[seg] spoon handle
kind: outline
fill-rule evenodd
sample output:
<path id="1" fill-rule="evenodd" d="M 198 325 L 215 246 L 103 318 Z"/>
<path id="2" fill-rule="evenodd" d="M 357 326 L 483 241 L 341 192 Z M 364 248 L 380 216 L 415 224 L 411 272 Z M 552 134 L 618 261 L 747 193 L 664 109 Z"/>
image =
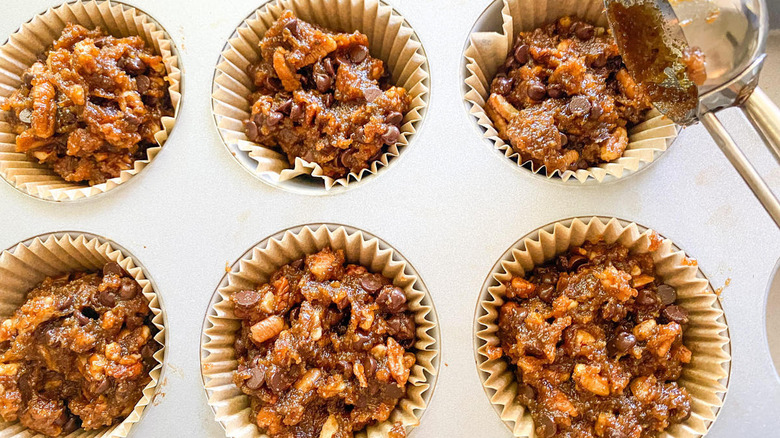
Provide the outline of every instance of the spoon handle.
<path id="1" fill-rule="evenodd" d="M 708 112 L 701 116 L 700 120 L 709 132 L 724 154 L 751 189 L 755 195 L 778 226 L 780 228 L 780 203 L 775 195 L 759 175 L 743 153 L 737 146 L 720 121 L 713 112 Z"/>
<path id="2" fill-rule="evenodd" d="M 756 88 L 753 92 L 740 107 L 744 112 L 746 116 L 760 134 L 765 143 L 771 151 L 778 162 L 780 162 L 780 110 L 760 88 Z"/>

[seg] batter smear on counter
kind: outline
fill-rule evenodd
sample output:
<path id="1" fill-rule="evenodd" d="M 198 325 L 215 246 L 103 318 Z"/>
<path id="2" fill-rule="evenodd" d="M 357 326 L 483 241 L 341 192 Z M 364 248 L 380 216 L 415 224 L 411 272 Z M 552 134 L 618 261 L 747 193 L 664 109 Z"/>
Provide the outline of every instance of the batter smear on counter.
<path id="1" fill-rule="evenodd" d="M 399 400 L 405 396 L 411 369 L 417 361 L 414 352 L 416 329 L 413 313 L 408 310 L 406 293 L 382 275 L 369 272 L 364 267 L 345 263 L 343 252 L 327 248 L 282 267 L 273 273 L 269 281 L 255 289 L 241 291 L 231 297 L 235 315 L 242 321 L 235 345 L 239 366 L 233 377 L 236 384 L 249 397 L 256 424 L 272 438 L 350 438 L 367 427 L 389 419 Z M 406 437 L 404 426 L 397 421 L 391 426 L 390 438 Z"/>
<path id="2" fill-rule="evenodd" d="M 299 19 L 290 11 L 285 11 L 266 33 L 260 43 L 261 57 L 258 63 L 249 66 L 248 71 L 256 89 L 251 98 L 252 105 L 250 118 L 244 122 L 247 139 L 269 148 L 281 148 L 292 165 L 297 158 L 320 165 L 325 176 L 333 178 L 342 178 L 351 173 L 358 174 L 380 158 L 386 146 L 395 144 L 401 136 L 400 127 L 411 100 L 405 88 L 388 85 L 389 75 L 383 62 L 369 55 L 368 37 L 361 33 L 336 33 Z"/>
<path id="3" fill-rule="evenodd" d="M 558 171 L 582 169 L 621 158 L 628 144 L 628 128 L 642 121 L 651 104 L 648 98 L 632 79 L 622 61 L 616 42 L 609 31 L 572 17 L 563 17 L 553 23 L 529 32 L 519 32 L 513 48 L 491 84 L 486 110 L 501 138 L 510 143 L 514 151 L 520 155 L 521 162 L 530 161 L 537 167 L 545 166 L 548 176 Z"/>

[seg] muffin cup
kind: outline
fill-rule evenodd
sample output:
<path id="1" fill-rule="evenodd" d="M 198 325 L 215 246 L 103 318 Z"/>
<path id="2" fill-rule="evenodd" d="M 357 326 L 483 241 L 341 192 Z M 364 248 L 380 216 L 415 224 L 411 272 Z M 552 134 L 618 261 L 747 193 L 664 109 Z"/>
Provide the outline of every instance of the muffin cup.
<path id="1" fill-rule="evenodd" d="M 112 35 L 119 37 L 139 35 L 156 54 L 161 55 L 168 74 L 170 98 L 174 109 L 174 116 L 161 118 L 162 130 L 155 135 L 158 146 L 147 149 L 147 159 L 135 161 L 133 169 L 122 171 L 118 177 L 112 178 L 104 183 L 91 186 L 85 183 L 67 182 L 46 165 L 40 164 L 23 153 L 16 152 L 16 135 L 7 119 L 0 114 L 0 175 L 13 186 L 24 193 L 44 200 L 57 201 L 70 201 L 87 198 L 109 191 L 126 182 L 145 168 L 157 155 L 170 134 L 179 111 L 181 74 L 176 47 L 169 36 L 155 20 L 142 11 L 116 1 L 85 1 L 79 0 L 50 9 L 34 17 L 18 29 L 0 49 L 0 98 L 8 98 L 20 86 L 22 73 L 37 61 L 37 57 L 60 36 L 67 23 L 76 23 L 91 29 L 99 26 Z"/>
<path id="2" fill-rule="evenodd" d="M 152 356 L 158 363 L 150 372 L 151 380 L 143 390 L 143 394 L 132 412 L 120 423 L 113 426 L 91 431 L 79 429 L 68 435 L 69 438 L 117 438 L 126 437 L 132 428 L 141 418 L 146 408 L 154 398 L 156 388 L 161 378 L 165 358 L 166 334 L 163 306 L 152 281 L 128 251 L 113 242 L 87 233 L 73 232 L 61 232 L 34 237 L 0 253 L 0 317 L 8 318 L 25 302 L 27 292 L 38 285 L 47 277 L 75 271 L 100 271 L 105 263 L 115 261 L 138 282 L 153 314 L 152 321 L 158 331 L 154 338 L 162 347 Z M 0 421 L 0 438 L 45 438 L 45 436 L 24 427 L 18 421 L 12 422 Z"/>
<path id="3" fill-rule="evenodd" d="M 612 218 L 591 217 L 571 219 L 548 225 L 532 233 L 515 243 L 494 266 L 480 293 L 475 319 L 475 353 L 479 375 L 486 393 L 497 412 L 516 437 L 534 437 L 534 423 L 530 414 L 517 399 L 518 384 L 512 368 L 506 358 L 488 359 L 487 352 L 488 346 L 499 346 L 497 319 L 500 308 L 505 301 L 505 282 L 516 276 L 524 275 L 535 267 L 576 246 L 602 238 L 607 243 L 617 242 L 629 248 L 632 253 L 651 252 L 658 275 L 668 284 L 676 288 L 678 295 L 677 303 L 689 311 L 689 322 L 684 333 L 684 343 L 693 352 L 692 361 L 684 366 L 679 382 L 691 395 L 692 416 L 686 421 L 672 426 L 658 436 L 668 438 L 691 438 L 703 436 L 715 420 L 725 397 L 730 373 L 730 342 L 725 317 L 717 297 L 705 276 L 689 258 L 668 239 L 661 238 L 661 244 L 651 251 L 651 244 L 657 237 L 656 233 L 637 224 Z"/>
<path id="4" fill-rule="evenodd" d="M 429 83 L 428 62 L 418 37 L 409 24 L 391 7 L 378 0 L 273 0 L 260 7 L 242 22 L 228 40 L 217 64 L 212 90 L 212 109 L 218 131 L 229 151 L 246 169 L 266 183 L 295 192 L 307 194 L 323 194 L 336 192 L 381 173 L 406 150 L 423 121 L 429 98 Z M 396 144 L 388 147 L 378 160 L 371 162 L 369 168 L 338 179 L 325 176 L 319 164 L 306 161 L 299 157 L 291 164 L 280 148 L 269 148 L 249 141 L 245 134 L 243 121 L 249 118 L 253 102 L 249 99 L 254 87 L 246 70 L 248 65 L 260 59 L 259 43 L 265 33 L 285 9 L 291 9 L 300 19 L 334 30 L 349 32 L 356 30 L 368 35 L 371 56 L 383 60 L 394 85 L 404 87 L 412 98 L 410 109 L 405 115 L 401 128 L 401 136 Z"/>
<path id="5" fill-rule="evenodd" d="M 215 412 L 216 420 L 224 427 L 227 437 L 266 437 L 255 424 L 248 397 L 233 383 L 233 372 L 238 368 L 234 344 L 241 322 L 234 314 L 229 298 L 232 294 L 267 282 L 273 272 L 284 265 L 326 247 L 344 250 L 346 262 L 362 265 L 393 280 L 394 285 L 404 289 L 408 298 L 409 309 L 414 312 L 417 329 L 416 353 L 417 361 L 411 371 L 406 397 L 400 400 L 387 421 L 369 427 L 354 436 L 361 438 L 376 438 L 386 436 L 393 423 L 400 422 L 408 429 L 417 426 L 434 390 L 440 362 L 440 345 L 437 318 L 431 297 L 416 271 L 395 249 L 372 235 L 351 227 L 329 224 L 315 224 L 301 226 L 283 231 L 260 242 L 243 255 L 223 278 L 212 300 L 204 322 L 201 344 L 201 370 L 209 404 Z"/>
<path id="6" fill-rule="evenodd" d="M 465 100 L 470 104 L 468 110 L 481 128 L 483 138 L 520 168 L 551 178 L 556 177 L 565 182 L 608 182 L 639 171 L 657 159 L 671 144 L 679 131 L 679 127 L 654 108 L 649 111 L 644 121 L 628 130 L 629 143 L 622 157 L 614 161 L 601 164 L 584 169 L 549 172 L 545 166 L 537 166 L 530 160 L 524 161 L 508 142 L 501 139 L 492 121 L 486 113 L 485 108 L 492 80 L 504 62 L 513 45 L 515 35 L 522 31 L 529 31 L 554 21 L 564 15 L 576 15 L 599 26 L 608 27 L 602 0 L 565 0 L 558 2 L 539 2 L 535 0 L 501 0 L 503 4 L 500 20 L 501 28 L 494 31 L 478 31 L 470 35 L 464 54 L 466 64 L 465 81 Z M 488 8 L 474 28 L 481 29 L 479 24 L 495 17 L 494 8 Z"/>

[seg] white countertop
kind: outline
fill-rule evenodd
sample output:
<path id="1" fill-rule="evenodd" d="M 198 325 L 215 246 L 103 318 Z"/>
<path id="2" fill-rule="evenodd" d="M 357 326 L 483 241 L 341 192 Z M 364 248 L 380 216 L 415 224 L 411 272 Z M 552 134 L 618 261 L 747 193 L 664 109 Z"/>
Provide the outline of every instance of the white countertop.
<path id="1" fill-rule="evenodd" d="M 771 365 L 764 325 L 764 303 L 770 274 L 780 255 L 780 232 L 701 126 L 685 129 L 666 155 L 644 172 L 610 185 L 582 187 L 547 183 L 517 171 L 483 142 L 464 110 L 459 79 L 463 47 L 471 26 L 490 1 L 442 0 L 391 0 L 416 30 L 430 58 L 432 77 L 431 105 L 421 131 L 403 158 L 376 180 L 337 196 L 311 197 L 295 195 L 267 186 L 240 167 L 219 140 L 210 112 L 211 79 L 218 54 L 234 28 L 261 1 L 237 0 L 229 2 L 132 0 L 133 4 L 150 13 L 167 29 L 182 52 L 184 76 L 183 104 L 177 127 L 154 164 L 121 189 L 91 201 L 60 205 L 34 200 L 1 183 L 0 247 L 7 247 L 36 234 L 60 230 L 81 230 L 103 235 L 125 246 L 147 267 L 163 298 L 169 322 L 168 365 L 161 394 L 131 436 L 136 437 L 224 437 L 207 404 L 199 370 L 200 329 L 208 302 L 226 267 L 255 243 L 285 227 L 312 222 L 338 222 L 365 229 L 393 245 L 417 268 L 434 297 L 442 328 L 443 363 L 434 397 L 414 437 L 511 437 L 483 393 L 475 367 L 472 340 L 472 325 L 477 295 L 494 262 L 517 239 L 540 226 L 559 219 L 595 214 L 625 218 L 656 229 L 688 252 L 717 288 L 732 279 L 721 296 L 732 339 L 733 366 L 729 391 L 724 408 L 707 437 L 772 436 L 780 429 L 780 383 Z M 724 121 L 773 188 L 780 188 L 780 168 L 736 109 L 723 112 Z M 0 22 L 0 41 L 35 14 L 59 2 L 43 0 L 5 1 Z M 780 56 L 770 56 L 762 83 L 771 97 L 780 102 Z M 770 52 L 780 55 L 780 35 L 773 35 Z"/>

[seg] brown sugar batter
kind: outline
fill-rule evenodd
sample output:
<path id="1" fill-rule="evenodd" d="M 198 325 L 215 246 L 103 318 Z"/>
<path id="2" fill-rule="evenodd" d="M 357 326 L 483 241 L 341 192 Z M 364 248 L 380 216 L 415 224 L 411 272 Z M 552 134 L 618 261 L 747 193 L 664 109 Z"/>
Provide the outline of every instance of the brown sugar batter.
<path id="1" fill-rule="evenodd" d="M 173 115 L 164 65 L 161 57 L 153 54 L 140 37 L 114 38 L 101 29 L 89 30 L 79 25 L 68 24 L 49 50 L 22 75 L 22 86 L 4 101 L 0 101 L 0 109 L 10 112 L 12 125 L 17 134 L 16 149 L 41 163 L 47 164 L 66 181 L 99 184 L 118 176 L 122 170 L 132 169 L 135 161 L 147 158 L 146 149 L 158 145 L 153 135 L 161 130 L 160 117 Z"/>
<path id="2" fill-rule="evenodd" d="M 115 424 L 129 415 L 142 396 L 143 389 L 151 380 L 149 372 L 157 363 L 153 355 L 160 347 L 153 338 L 157 330 L 151 322 L 152 315 L 147 300 L 141 292 L 141 286 L 116 263 L 111 262 L 104 266 L 102 274 L 73 273 L 47 279 L 28 293 L 25 303 L 9 318 L 0 323 L 0 414 L 5 421 L 18 421 L 26 427 L 49 436 L 65 435 L 79 428 L 94 429 Z"/>
<path id="3" fill-rule="evenodd" d="M 623 63 L 614 39 L 609 31 L 572 17 L 563 17 L 555 22 L 529 32 L 521 32 L 503 66 L 492 82 L 486 110 L 503 140 L 508 141 L 524 162 L 530 160 L 536 166 L 545 166 L 547 172 L 583 169 L 600 163 L 614 161 L 622 156 L 628 144 L 627 128 L 641 121 L 651 105 L 647 97 L 631 78 Z"/>
<path id="4" fill-rule="evenodd" d="M 413 351 L 416 335 L 414 315 L 407 309 L 405 293 L 380 274 L 369 273 L 364 267 L 345 263 L 343 252 L 326 249 L 279 268 L 269 281 L 255 289 L 238 292 L 231 299 L 236 317 L 241 318 L 241 327 L 235 345 L 239 366 L 233 377 L 236 385 L 249 396 L 257 425 L 272 438 L 322 437 L 329 438 L 349 438 L 367 426 L 387 420 L 400 399 L 405 396 L 410 370 L 416 361 Z M 391 437 L 405 437 L 403 425 L 395 423 Z"/>
<path id="5" fill-rule="evenodd" d="M 253 104 L 250 118 L 244 122 L 248 140 L 270 148 L 281 148 L 291 164 L 299 157 L 311 163 L 318 163 L 327 177 L 340 178 L 367 168 L 382 155 L 385 145 L 393 145 L 400 139 L 400 126 L 410 103 L 410 97 L 404 88 L 389 85 L 384 63 L 370 55 L 367 36 L 360 33 L 336 33 L 296 18 L 291 11 L 285 11 L 266 33 L 260 44 L 262 58 L 257 64 L 250 65 L 249 72 L 256 88 L 251 100 Z"/>
<path id="6" fill-rule="evenodd" d="M 631 254 L 623 245 L 588 242 L 544 265 L 536 267 L 526 278 L 515 277 L 506 283 L 506 303 L 500 308 L 499 329 L 500 347 L 491 352 L 493 359 L 505 355 L 515 367 L 519 384 L 518 401 L 529 408 L 539 437 L 584 438 L 652 438 L 671 425 L 685 420 L 691 415 L 691 398 L 687 391 L 676 383 L 682 373 L 683 365 L 690 362 L 692 353 L 683 345 L 683 332 L 689 318 L 684 308 L 676 304 L 677 291 L 657 277 L 651 254 Z"/>

